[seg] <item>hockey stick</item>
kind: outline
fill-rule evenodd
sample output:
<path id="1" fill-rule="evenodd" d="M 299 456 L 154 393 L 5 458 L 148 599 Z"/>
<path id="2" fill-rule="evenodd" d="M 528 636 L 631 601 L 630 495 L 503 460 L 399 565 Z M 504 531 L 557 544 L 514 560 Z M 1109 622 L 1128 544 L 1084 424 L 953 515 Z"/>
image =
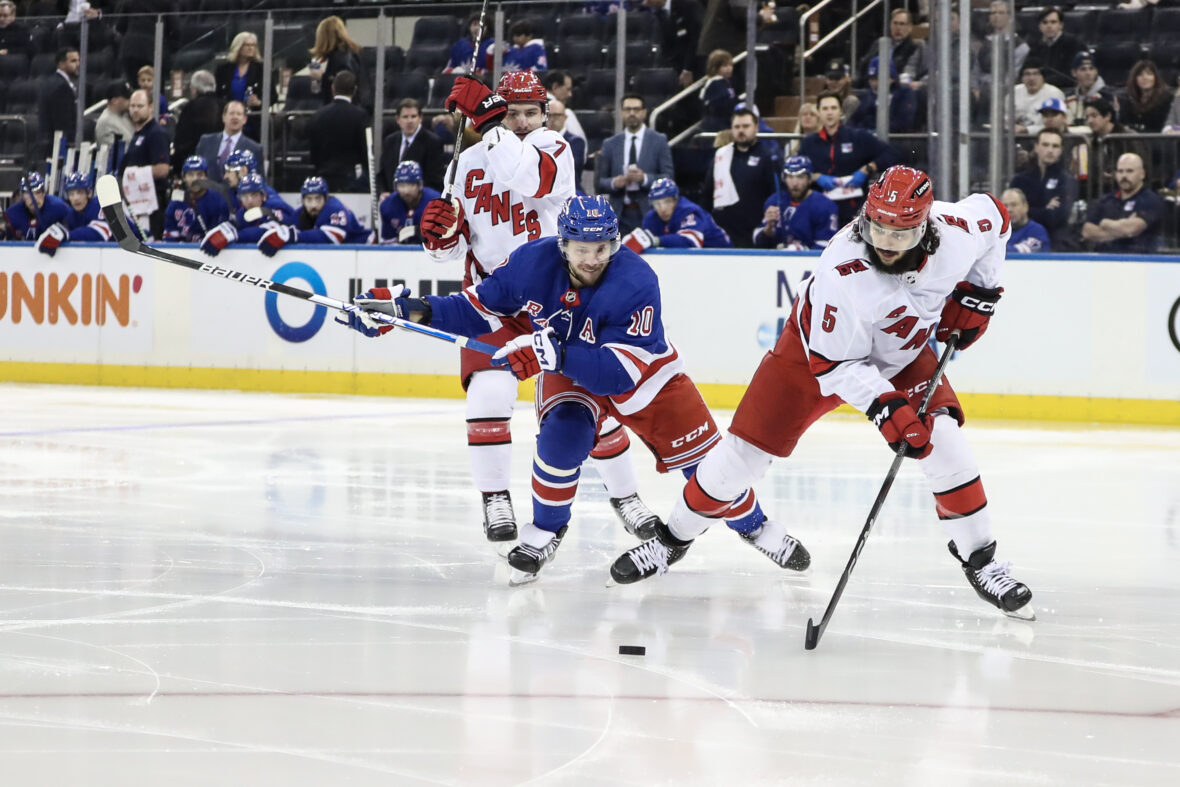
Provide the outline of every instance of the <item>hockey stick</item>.
<path id="1" fill-rule="evenodd" d="M 449 202 L 452 198 L 455 178 L 457 173 L 458 165 L 466 124 L 466 116 L 460 114 L 457 124 L 455 144 L 451 163 L 442 195 L 442 199 Z M 479 29 L 475 39 L 471 67 L 469 72 L 473 79 L 478 60 L 483 33 L 488 0 L 483 0 L 479 20 Z"/>
<path id="2" fill-rule="evenodd" d="M 379 234 L 380 227 L 377 176 L 375 165 L 373 128 L 370 126 L 365 129 L 366 140 L 370 203 L 370 224 L 374 238 L 379 239 Z"/>
<path id="3" fill-rule="evenodd" d="M 867 540 L 871 529 L 905 457 L 905 445 L 901 445 L 874 503 L 850 557 L 818 626 L 809 618 L 807 625 L 805 641 L 805 650 L 815 650 L 829 622 Z M 949 337 L 944 350 L 917 411 L 919 421 L 926 413 L 927 408 L 958 342 L 958 332 Z"/>
<path id="4" fill-rule="evenodd" d="M 96 185 L 96 191 L 103 214 L 117 243 L 126 251 L 213 275 L 225 279 L 305 300 L 346 313 L 356 313 L 360 310 L 354 305 L 257 276 L 219 266 L 209 262 L 202 262 L 166 252 L 143 243 L 131 232 L 117 180 L 114 176 L 104 175 Z M 367 312 L 376 321 L 398 327 L 489 355 L 494 355 L 500 348 L 476 340 L 435 329 L 379 312 Z"/>

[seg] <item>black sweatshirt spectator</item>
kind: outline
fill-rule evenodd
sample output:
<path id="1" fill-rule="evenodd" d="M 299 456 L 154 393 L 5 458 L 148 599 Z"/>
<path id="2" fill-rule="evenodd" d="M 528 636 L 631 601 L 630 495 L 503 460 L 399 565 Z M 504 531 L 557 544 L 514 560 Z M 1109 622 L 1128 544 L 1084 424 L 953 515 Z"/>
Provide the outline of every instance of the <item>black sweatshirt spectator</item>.
<path id="1" fill-rule="evenodd" d="M 0 55 L 28 54 L 30 47 L 30 34 L 27 27 L 16 19 L 16 9 L 12 0 L 0 0 Z"/>
<path id="2" fill-rule="evenodd" d="M 730 127 L 730 120 L 737 102 L 737 96 L 732 84 L 732 79 L 734 68 L 733 56 L 726 50 L 716 49 L 709 54 L 706 69 L 707 80 L 698 95 L 703 106 L 703 115 L 700 131 L 720 131 Z"/>
<path id="3" fill-rule="evenodd" d="M 1078 52 L 1085 49 L 1084 43 L 1077 37 L 1065 32 L 1062 12 L 1054 7 L 1050 7 L 1041 12 L 1038 18 L 1040 37 L 1030 42 L 1029 58 L 1035 58 L 1042 66 L 1042 72 L 1046 81 L 1064 90 L 1074 86 L 1072 71 L 1073 60 Z"/>
<path id="4" fill-rule="evenodd" d="M 1034 149 L 1034 158 L 1026 169 L 1016 174 L 1011 181 L 1011 187 L 1020 189 L 1026 196 L 1029 208 L 1029 216 L 1048 230 L 1053 250 L 1061 251 L 1069 249 L 1068 222 L 1077 194 L 1077 184 L 1063 159 L 1063 137 L 1059 131 L 1045 128 L 1038 133 Z"/>

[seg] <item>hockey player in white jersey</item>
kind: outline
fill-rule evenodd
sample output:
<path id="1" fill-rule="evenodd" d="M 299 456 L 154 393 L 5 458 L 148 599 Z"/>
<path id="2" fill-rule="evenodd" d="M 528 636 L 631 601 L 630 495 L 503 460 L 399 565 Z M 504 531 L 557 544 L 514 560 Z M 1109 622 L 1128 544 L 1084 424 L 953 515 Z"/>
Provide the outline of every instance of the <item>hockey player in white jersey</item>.
<path id="1" fill-rule="evenodd" d="M 902 165 L 889 168 L 870 188 L 862 212 L 833 238 L 799 294 L 791 319 L 775 347 L 764 357 L 734 416 L 729 435 L 707 455 L 685 487 L 666 526 L 657 526 L 657 537 L 626 552 L 611 567 L 616 582 L 633 582 L 667 570 L 726 507 L 759 480 L 776 457 L 789 457 L 802 434 L 822 415 L 845 401 L 866 414 L 895 452 L 904 446 L 906 457 L 917 458 L 932 490 L 936 512 L 951 540 L 947 545 L 979 596 L 1008 614 L 1031 617 L 1031 591 L 1009 575 L 1009 564 L 997 562 L 986 496 L 974 458 L 961 429 L 965 415 L 946 376 L 931 398 L 928 415 L 919 420 L 915 411 L 938 362 L 928 339 L 943 341 L 958 332 L 958 348 L 967 349 L 983 334 L 1002 292 L 999 281 L 1011 224 L 1004 206 L 989 194 L 975 194 L 957 203 L 933 202 L 932 184 L 927 174 Z"/>
<path id="2" fill-rule="evenodd" d="M 574 192 L 574 159 L 563 136 L 545 127 L 548 107 L 547 93 L 534 72 L 506 72 L 494 93 L 477 78 L 458 77 L 446 102 L 448 109 L 461 111 L 484 139 L 461 153 L 455 171 L 455 199 L 430 201 L 420 223 L 425 251 L 438 262 L 465 260 L 464 287 L 473 287 L 506 261 L 509 254 L 525 242 L 557 234 L 557 215 Z M 490 541 L 509 541 L 518 536 L 509 490 L 511 440 L 510 423 L 519 384 L 512 372 L 492 366 L 488 356 L 464 349 L 461 354 L 461 381 L 467 393 L 467 429 L 472 475 L 483 498 L 485 534 Z M 659 519 L 640 500 L 626 432 L 613 418 L 601 430 L 591 454 L 607 488 L 612 506 L 628 531 L 642 538 L 650 538 Z M 527 314 L 503 321 L 505 327 L 478 339 L 497 346 L 533 331 Z"/>

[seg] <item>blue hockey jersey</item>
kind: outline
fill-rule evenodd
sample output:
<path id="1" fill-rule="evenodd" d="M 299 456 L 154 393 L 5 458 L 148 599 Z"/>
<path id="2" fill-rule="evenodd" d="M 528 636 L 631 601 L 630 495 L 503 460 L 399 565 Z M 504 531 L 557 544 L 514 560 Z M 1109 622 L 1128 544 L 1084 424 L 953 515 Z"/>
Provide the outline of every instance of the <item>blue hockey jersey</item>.
<path id="1" fill-rule="evenodd" d="M 732 243 L 727 233 L 719 227 L 710 215 L 693 202 L 680 196 L 669 222 L 662 222 L 654 208 L 649 210 L 642 222 L 642 228 L 657 236 L 661 247 L 702 248 L 732 248 Z"/>
<path id="2" fill-rule="evenodd" d="M 346 207 L 336 197 L 328 196 L 322 210 L 313 218 L 301 207 L 297 213 L 294 225 L 299 231 L 298 242 L 310 244 L 363 244 L 368 242 L 371 232 L 361 225 L 353 212 Z"/>
<path id="3" fill-rule="evenodd" d="M 234 220 L 238 233 L 237 243 L 256 245 L 265 233 L 275 224 L 294 225 L 295 214 L 286 204 L 280 198 L 277 202 L 282 203 L 278 209 L 271 207 L 271 201 L 269 198 L 263 206 L 271 209 L 274 213 L 273 217 L 263 215 L 253 221 L 248 221 L 245 216 L 246 209 L 239 207 L 236 212 Z M 285 212 L 282 206 L 286 206 Z"/>
<path id="4" fill-rule="evenodd" d="M 521 47 L 514 47 L 503 54 L 502 63 L 504 71 L 543 71 L 547 69 L 547 57 L 543 39 L 532 39 Z"/>
<path id="5" fill-rule="evenodd" d="M 76 211 L 70 206 L 66 226 L 69 231 L 68 240 L 72 242 L 105 242 L 110 240 L 111 236 L 110 228 L 102 214 L 99 202 L 96 197 L 92 197 L 82 211 Z"/>
<path id="6" fill-rule="evenodd" d="M 791 201 L 789 192 L 784 190 L 769 197 L 764 204 L 763 212 L 776 205 L 780 212 L 778 222 L 773 233 L 767 233 L 765 223 L 754 233 L 754 245 L 759 248 L 790 248 L 794 246 L 809 249 L 823 249 L 839 228 L 836 203 L 820 192 L 811 191 L 798 203 Z"/>
<path id="7" fill-rule="evenodd" d="M 1046 253 L 1051 251 L 1050 237 L 1044 226 L 1030 219 L 1024 226 L 1017 228 L 1013 223 L 1011 235 L 1008 241 L 1006 249 L 1007 253 Z"/>
<path id="8" fill-rule="evenodd" d="M 192 204 L 187 200 L 173 200 L 166 208 L 163 240 L 179 242 L 200 242 L 207 232 L 230 218 L 230 209 L 225 199 L 214 190 L 209 190 Z"/>
<path id="9" fill-rule="evenodd" d="M 51 194 L 47 194 L 39 212 L 30 211 L 23 200 L 19 198 L 15 199 L 6 211 L 10 238 L 14 240 L 36 240 L 46 228 L 56 223 L 66 224 L 72 209 L 65 201 Z"/>
<path id="10" fill-rule="evenodd" d="M 266 197 L 263 206 L 273 212 L 278 220 L 285 224 L 291 224 L 297 211 L 282 199 L 274 188 L 266 185 Z M 236 216 L 241 207 L 236 188 L 230 190 L 231 214 Z"/>
<path id="11" fill-rule="evenodd" d="M 421 243 L 421 234 L 416 229 L 426 205 L 432 200 L 441 198 L 441 194 L 433 189 L 424 186 L 420 200 L 414 209 L 409 209 L 396 191 L 389 194 L 381 203 L 379 209 L 381 221 L 380 232 L 380 243 L 385 244 L 399 244 L 399 236 L 404 227 L 414 226 L 416 231 L 403 242 L 417 245 Z"/>
<path id="12" fill-rule="evenodd" d="M 639 255 L 621 247 L 595 286 L 573 289 L 555 236 L 528 242 L 511 253 L 507 262 L 478 284 L 447 297 L 427 296 L 433 310 L 432 327 L 474 338 L 501 328 L 501 318 L 527 313 L 535 329 L 550 325 L 565 348 L 562 374 L 593 393 L 608 396 L 621 413 L 628 414 L 644 409 L 667 382 L 684 369 L 675 347 L 666 341 L 662 322 L 660 293 L 656 274 Z"/>

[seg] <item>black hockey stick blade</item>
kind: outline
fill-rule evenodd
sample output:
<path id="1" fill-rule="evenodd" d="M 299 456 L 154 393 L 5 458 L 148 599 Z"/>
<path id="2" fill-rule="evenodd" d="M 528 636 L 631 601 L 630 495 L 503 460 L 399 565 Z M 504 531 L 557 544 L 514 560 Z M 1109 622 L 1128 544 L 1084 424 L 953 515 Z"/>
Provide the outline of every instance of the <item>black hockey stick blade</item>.
<path id="1" fill-rule="evenodd" d="M 805 650 L 814 650 L 818 644 L 819 638 L 822 632 L 822 628 L 814 624 L 813 619 L 809 618 L 807 624 L 805 639 Z"/>

